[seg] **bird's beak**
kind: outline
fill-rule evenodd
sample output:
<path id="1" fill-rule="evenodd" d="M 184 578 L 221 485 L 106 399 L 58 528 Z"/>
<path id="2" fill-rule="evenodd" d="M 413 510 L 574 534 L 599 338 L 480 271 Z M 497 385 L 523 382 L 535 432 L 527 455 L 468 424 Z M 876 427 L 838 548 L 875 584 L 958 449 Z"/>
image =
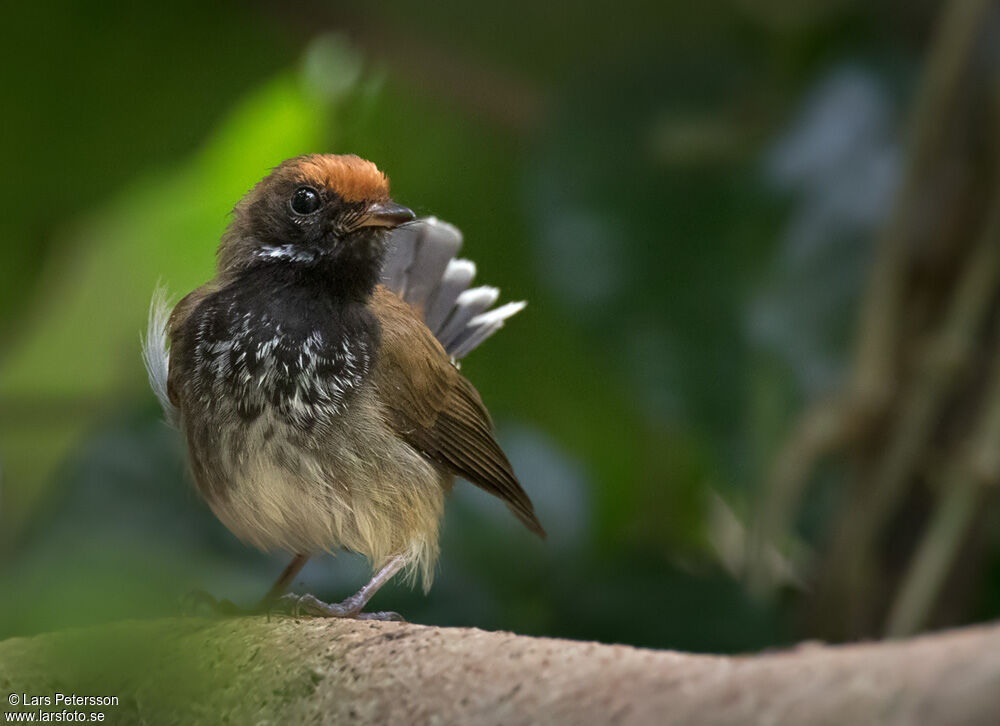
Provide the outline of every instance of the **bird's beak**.
<path id="1" fill-rule="evenodd" d="M 413 221 L 416 217 L 413 211 L 406 207 L 389 200 L 384 202 L 377 202 L 370 205 L 365 214 L 355 226 L 356 228 L 369 227 L 375 227 L 394 228 L 406 222 Z"/>

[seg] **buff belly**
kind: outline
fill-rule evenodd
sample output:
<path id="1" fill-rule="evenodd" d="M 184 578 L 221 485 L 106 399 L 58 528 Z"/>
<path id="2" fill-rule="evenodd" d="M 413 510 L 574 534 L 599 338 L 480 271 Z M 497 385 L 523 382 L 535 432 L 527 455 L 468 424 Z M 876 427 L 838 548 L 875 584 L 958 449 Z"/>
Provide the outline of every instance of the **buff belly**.
<path id="1" fill-rule="evenodd" d="M 237 537 L 265 551 L 280 549 L 293 553 L 311 554 L 343 548 L 365 555 L 376 568 L 400 553 L 406 558 L 410 575 L 421 577 L 425 589 L 430 586 L 438 553 L 438 531 L 445 497 L 453 479 L 400 439 L 384 423 L 375 393 L 369 387 L 358 391 L 350 406 L 358 413 L 349 417 L 353 427 L 337 421 L 313 431 L 304 431 L 268 408 L 249 423 L 217 409 L 216 427 L 200 432 L 187 431 L 196 481 L 214 513 Z"/>

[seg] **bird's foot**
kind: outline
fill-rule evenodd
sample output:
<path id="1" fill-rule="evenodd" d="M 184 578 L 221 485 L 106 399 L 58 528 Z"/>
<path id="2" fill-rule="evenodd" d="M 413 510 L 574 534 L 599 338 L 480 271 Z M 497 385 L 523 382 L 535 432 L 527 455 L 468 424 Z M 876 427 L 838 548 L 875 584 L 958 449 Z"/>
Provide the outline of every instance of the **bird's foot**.
<path id="1" fill-rule="evenodd" d="M 340 603 L 327 603 L 322 601 L 310 594 L 299 595 L 292 593 L 279 598 L 278 602 L 287 612 L 296 617 L 304 614 L 316 617 L 345 618 L 350 619 L 405 622 L 404 618 L 397 613 L 389 611 L 369 612 L 362 612 L 363 603 L 359 602 L 355 597 L 348 598 Z"/>

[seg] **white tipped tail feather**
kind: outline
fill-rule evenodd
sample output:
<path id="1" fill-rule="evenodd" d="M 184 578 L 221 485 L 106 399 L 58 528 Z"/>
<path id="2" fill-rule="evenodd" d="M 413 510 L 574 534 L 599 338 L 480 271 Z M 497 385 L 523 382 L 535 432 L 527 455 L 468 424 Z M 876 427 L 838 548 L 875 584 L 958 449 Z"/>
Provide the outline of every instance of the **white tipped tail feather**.
<path id="1" fill-rule="evenodd" d="M 386 287 L 396 293 L 422 314 L 425 322 L 450 356 L 461 359 L 503 326 L 505 320 L 524 308 L 525 302 L 510 303 L 488 310 L 499 299 L 499 290 L 486 286 L 469 288 L 477 269 L 472 261 L 454 258 L 462 244 L 462 234 L 454 226 L 430 216 L 398 229 L 392 233 L 382 280 Z"/>
<path id="2" fill-rule="evenodd" d="M 173 426 L 179 426 L 179 410 L 170 401 L 167 390 L 169 367 L 169 320 L 172 307 L 166 288 L 162 285 L 158 285 L 154 292 L 149 309 L 146 335 L 142 342 L 142 351 L 150 385 L 161 405 L 166 421 Z"/>
<path id="3" fill-rule="evenodd" d="M 425 322 L 450 356 L 457 360 L 465 356 L 503 326 L 505 320 L 525 308 L 526 302 L 512 302 L 490 309 L 499 299 L 499 289 L 487 286 L 469 288 L 477 270 L 473 262 L 455 257 L 462 244 L 462 234 L 454 226 L 430 216 L 394 230 L 390 235 L 387 258 L 383 268 L 382 282 L 422 314 Z M 170 401 L 167 392 L 169 365 L 169 319 L 172 307 L 165 287 L 159 285 L 154 293 L 149 312 L 147 331 L 142 347 L 150 384 L 162 407 L 167 422 L 174 426 L 179 426 L 180 412 Z"/>

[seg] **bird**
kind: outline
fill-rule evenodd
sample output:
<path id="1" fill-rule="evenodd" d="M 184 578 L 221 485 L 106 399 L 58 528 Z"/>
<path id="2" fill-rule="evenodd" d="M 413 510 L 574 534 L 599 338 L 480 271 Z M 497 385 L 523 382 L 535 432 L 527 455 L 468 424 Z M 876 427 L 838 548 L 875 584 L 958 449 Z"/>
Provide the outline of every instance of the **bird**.
<path id="1" fill-rule="evenodd" d="M 495 306 L 500 291 L 488 286 L 470 287 L 477 270 L 472 261 L 456 258 L 463 239 L 457 228 L 433 217 L 421 218 L 391 198 L 388 177 L 373 163 L 352 154 L 306 154 L 279 163 L 237 203 L 218 246 L 216 276 L 172 305 L 161 285 L 154 292 L 142 351 L 150 382 L 168 421 L 183 433 L 195 486 L 214 514 L 237 538 L 264 551 L 283 550 L 293 557 L 259 605 L 293 602 L 296 611 L 316 616 L 389 620 L 402 618 L 389 611 L 363 612 L 376 591 L 398 573 L 430 590 L 439 553 L 439 528 L 446 498 L 458 476 L 500 498 L 530 532 L 546 537 L 531 501 L 495 438 L 491 417 L 474 385 L 462 374 L 460 360 L 524 307 L 524 301 Z M 327 603 L 310 594 L 287 594 L 288 587 L 310 557 L 343 550 L 364 555 L 374 572 L 370 582 L 340 603 Z"/>

